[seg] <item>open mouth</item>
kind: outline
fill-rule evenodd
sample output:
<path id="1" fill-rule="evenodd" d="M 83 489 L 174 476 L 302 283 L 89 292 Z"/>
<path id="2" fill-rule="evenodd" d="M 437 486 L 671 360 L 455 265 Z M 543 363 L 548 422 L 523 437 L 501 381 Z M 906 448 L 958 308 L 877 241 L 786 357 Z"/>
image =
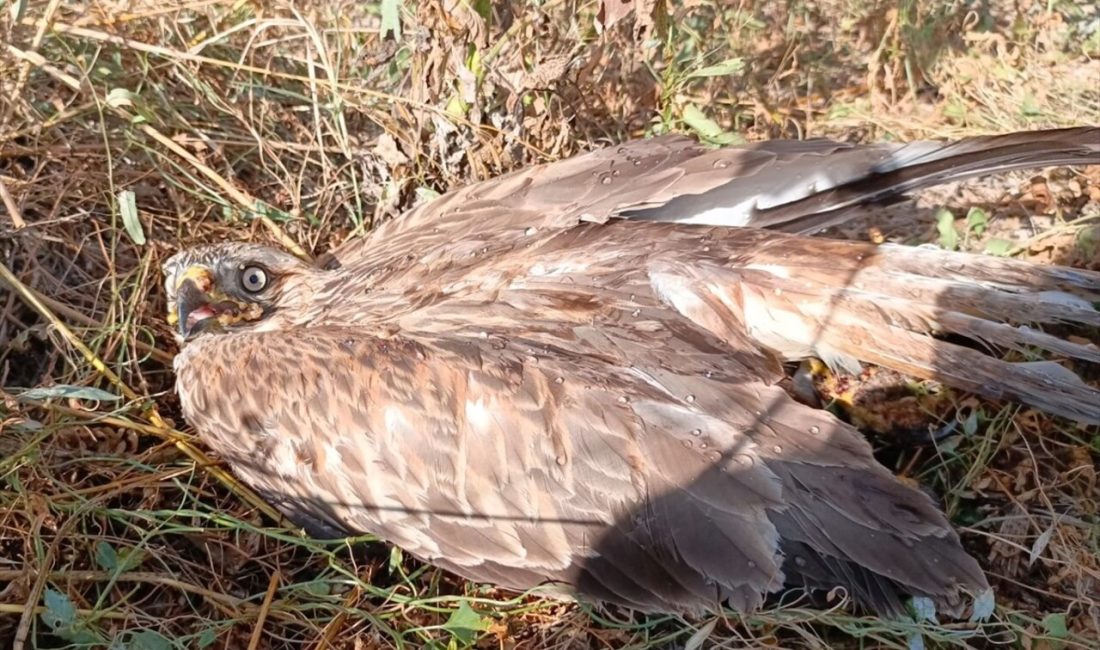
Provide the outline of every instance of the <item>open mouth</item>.
<path id="1" fill-rule="evenodd" d="M 196 272 L 189 276 L 185 276 L 178 285 L 174 312 L 169 314 L 169 323 L 175 325 L 183 338 L 188 338 L 215 325 L 226 327 L 246 321 L 257 320 L 263 316 L 263 309 L 258 303 L 242 303 L 227 297 L 216 290 L 210 278 L 204 274 Z"/>
<path id="2" fill-rule="evenodd" d="M 211 305 L 207 304 L 198 307 L 187 314 L 184 324 L 185 331 L 195 331 L 198 325 L 204 321 L 217 317 L 217 313 Z"/>

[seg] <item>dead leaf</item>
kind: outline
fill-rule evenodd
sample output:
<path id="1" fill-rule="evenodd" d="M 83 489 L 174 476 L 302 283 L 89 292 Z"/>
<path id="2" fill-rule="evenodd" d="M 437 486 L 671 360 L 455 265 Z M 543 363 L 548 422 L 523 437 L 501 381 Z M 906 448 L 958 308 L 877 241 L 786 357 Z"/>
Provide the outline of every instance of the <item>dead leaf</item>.
<path id="1" fill-rule="evenodd" d="M 1036 538 L 1029 552 L 1028 561 L 1028 566 L 1033 565 L 1035 561 L 1041 556 L 1050 542 L 1056 527 L 1057 521 L 1051 523 L 1047 529 Z"/>
<path id="2" fill-rule="evenodd" d="M 1031 178 L 1030 191 L 1030 195 L 1036 203 L 1036 207 L 1043 213 L 1049 213 L 1054 205 L 1054 198 L 1045 177 L 1039 176 Z"/>
<path id="3" fill-rule="evenodd" d="M 377 143 L 374 149 L 374 153 L 392 169 L 398 166 L 408 163 L 408 157 L 403 154 L 399 149 L 395 139 L 389 134 L 384 132 L 378 136 Z"/>
<path id="4" fill-rule="evenodd" d="M 521 91 L 551 87 L 552 83 L 563 76 L 570 62 L 570 57 L 566 55 L 559 55 L 548 59 L 538 64 L 533 71 L 523 76 L 520 87 Z"/>
<path id="5" fill-rule="evenodd" d="M 635 10 L 635 0 L 601 0 L 600 5 L 600 9 L 597 15 L 596 26 L 598 32 L 605 31 L 612 27 Z"/>
<path id="6" fill-rule="evenodd" d="M 664 33 L 668 20 L 668 11 L 664 0 L 601 0 L 600 7 L 596 21 L 596 28 L 598 33 L 603 33 L 628 16 L 634 13 L 634 28 L 633 33 L 636 41 L 645 40 L 656 34 Z"/>

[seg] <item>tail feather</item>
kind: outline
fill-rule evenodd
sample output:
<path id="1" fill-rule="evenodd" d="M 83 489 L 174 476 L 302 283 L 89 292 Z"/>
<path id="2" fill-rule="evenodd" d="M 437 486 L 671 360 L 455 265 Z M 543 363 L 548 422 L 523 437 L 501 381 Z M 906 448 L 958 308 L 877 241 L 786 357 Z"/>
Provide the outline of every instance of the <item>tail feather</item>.
<path id="1" fill-rule="evenodd" d="M 795 291 L 790 292 L 802 299 L 802 314 L 814 316 L 819 322 L 828 322 L 831 327 L 844 325 L 844 333 L 871 323 L 885 327 L 902 327 L 907 330 L 939 334 L 957 334 L 988 345 L 996 345 L 1026 353 L 1036 348 L 1071 358 L 1100 363 L 1100 347 L 1094 343 L 1078 343 L 1042 331 L 1025 324 L 1015 326 L 999 321 L 1008 318 L 1011 313 L 999 309 L 1001 301 L 991 301 L 992 307 L 979 303 L 954 304 L 949 301 L 924 302 L 887 294 L 892 287 L 886 286 L 884 293 L 843 288 L 836 291 L 828 302 L 820 301 L 820 294 Z M 1075 318 L 1077 312 L 1066 314 L 1058 302 L 1046 311 L 1032 308 L 1029 312 L 1033 318 L 1026 322 L 1039 323 L 1061 322 L 1100 325 L 1100 312 L 1081 310 L 1080 319 Z M 757 285 L 783 290 L 772 277 L 749 274 L 748 279 Z M 946 309 L 941 305 L 954 305 Z"/>
<path id="2" fill-rule="evenodd" d="M 874 245 L 857 241 L 790 238 L 775 238 L 774 233 L 755 231 L 737 237 L 751 242 L 749 255 L 739 255 L 733 261 L 743 276 L 751 271 L 777 274 L 776 282 L 792 274 L 791 267 L 799 280 L 809 281 L 804 288 L 820 291 L 817 283 L 823 282 L 850 291 L 863 291 L 895 297 L 911 304 L 950 306 L 951 310 L 981 318 L 1017 323 L 1072 323 L 1100 327 L 1100 313 L 1094 303 L 1100 302 L 1100 286 L 1097 273 L 1068 267 L 1039 265 L 1006 258 L 947 251 L 938 248 L 905 246 L 892 244 Z M 757 283 L 782 290 L 782 284 L 768 284 L 768 276 L 758 273 L 754 277 Z"/>
<path id="3" fill-rule="evenodd" d="M 917 377 L 931 379 L 995 399 L 1009 399 L 1082 422 L 1100 424 L 1100 390 L 1085 383 L 1071 370 L 1055 363 L 1012 362 L 996 357 L 997 347 L 1018 350 L 1030 361 L 1043 351 L 1079 363 L 1100 363 L 1100 341 L 1076 341 L 1036 327 L 1055 325 L 1095 327 L 1100 323 L 1100 273 L 1061 267 L 1029 264 L 1009 259 L 897 246 L 883 246 L 773 233 L 763 240 L 749 230 L 722 230 L 714 241 L 730 248 L 728 263 L 706 263 L 662 268 L 662 296 L 683 313 L 724 338 L 746 334 L 788 361 L 814 355 L 832 366 L 857 371 L 861 362 L 870 362 Z M 714 318 L 716 307 L 728 310 L 724 317 Z M 956 338 L 945 340 L 942 335 L 970 339 L 973 347 Z M 694 292 L 694 301 L 673 293 Z M 668 281 L 669 275 L 680 275 L 681 283 Z M 715 322 L 722 322 L 726 331 L 716 331 Z"/>
<path id="4" fill-rule="evenodd" d="M 1040 265 L 1008 258 L 947 251 L 931 246 L 916 247 L 893 244 L 878 245 L 878 261 L 883 271 L 893 271 L 941 280 L 951 279 L 994 286 L 1004 291 L 1021 291 L 1044 297 L 1036 289 L 1066 293 L 1077 297 L 1075 302 L 1084 303 L 1100 301 L 1100 275 L 1093 271 L 1054 265 Z"/>
<path id="5" fill-rule="evenodd" d="M 917 377 L 933 379 L 958 388 L 994 399 L 1012 400 L 1058 415 L 1089 424 L 1100 424 L 1100 391 L 1085 384 L 1076 374 L 1061 365 L 1006 362 L 973 349 L 898 328 L 858 331 L 850 327 L 840 336 L 825 335 L 823 342 L 845 354 Z M 888 337 L 886 343 L 881 342 L 883 334 Z"/>
<path id="6" fill-rule="evenodd" d="M 1011 323 L 1073 323 L 1090 326 L 1100 326 L 1100 314 L 1094 307 L 1085 290 L 1042 289 L 1045 267 L 1036 267 L 1036 285 L 1027 291 L 1020 285 L 1009 286 L 963 278 L 937 278 L 896 271 L 884 272 L 880 269 L 868 271 L 866 275 L 856 280 L 854 284 L 880 286 L 891 292 L 892 296 L 914 303 L 950 305 L 954 311 L 978 318 L 1001 320 Z"/>
<path id="7" fill-rule="evenodd" d="M 1085 344 L 1067 340 L 1026 326 L 1013 327 L 1002 323 L 993 322 L 953 312 L 945 312 L 939 319 L 944 331 L 965 335 L 988 344 L 1004 346 L 1025 353 L 1030 352 L 1030 348 L 1037 348 L 1066 356 L 1100 364 L 1100 348 L 1094 343 Z"/>

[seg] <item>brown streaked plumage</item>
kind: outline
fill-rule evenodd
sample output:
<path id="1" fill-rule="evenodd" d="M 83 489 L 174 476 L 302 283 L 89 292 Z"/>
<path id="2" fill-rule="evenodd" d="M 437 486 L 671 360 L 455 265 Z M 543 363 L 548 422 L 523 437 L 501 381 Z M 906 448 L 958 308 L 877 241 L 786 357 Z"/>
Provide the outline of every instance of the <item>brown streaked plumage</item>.
<path id="1" fill-rule="evenodd" d="M 225 243 L 178 253 L 165 264 L 169 301 L 187 341 L 175 363 L 184 416 L 239 475 L 297 522 L 319 536 L 368 531 L 461 576 L 522 591 L 548 582 L 581 596 L 651 611 L 699 611 L 727 604 L 749 610 L 782 587 L 846 588 L 858 602 L 885 614 L 900 614 L 905 595 L 924 595 L 952 612 L 989 584 L 930 497 L 899 482 L 875 461 L 860 434 L 828 413 L 801 405 L 777 387 L 783 361 L 815 355 L 838 367 L 871 362 L 998 398 L 1013 399 L 1084 422 L 1100 422 L 1100 394 L 1060 364 L 1012 364 L 934 334 L 1008 347 L 1049 350 L 1066 359 L 1100 362 L 1100 349 L 1015 325 L 1065 322 L 1100 326 L 1100 274 L 937 250 L 830 240 L 749 227 L 686 197 L 718 192 L 728 206 L 772 203 L 781 178 L 812 178 L 824 163 L 847 184 L 837 187 L 815 179 L 820 194 L 784 187 L 789 203 L 747 216 L 751 225 L 802 228 L 842 219 L 844 211 L 927 183 L 1014 166 L 1100 162 L 1100 130 L 1088 128 L 963 141 L 943 148 L 861 148 L 838 144 L 775 142 L 709 153 L 678 137 L 636 142 L 466 187 L 380 227 L 372 235 L 336 251 L 325 268 L 308 266 L 270 248 Z M 871 162 L 896 171 L 868 175 Z"/>

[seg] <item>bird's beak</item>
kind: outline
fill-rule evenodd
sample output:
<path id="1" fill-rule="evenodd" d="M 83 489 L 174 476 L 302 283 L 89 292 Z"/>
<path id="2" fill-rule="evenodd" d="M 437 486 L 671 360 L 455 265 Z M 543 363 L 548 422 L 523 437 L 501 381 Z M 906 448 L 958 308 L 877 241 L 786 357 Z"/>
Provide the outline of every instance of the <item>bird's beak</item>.
<path id="1" fill-rule="evenodd" d="M 208 331 L 211 327 L 226 328 L 242 323 L 254 321 L 264 316 L 264 309 L 258 302 L 242 302 L 222 292 L 216 284 L 213 272 L 205 266 L 197 265 L 188 268 L 176 279 L 173 302 L 169 306 L 167 322 L 176 328 L 181 341 L 185 341 L 202 331 Z"/>
<path id="2" fill-rule="evenodd" d="M 209 295 L 214 287 L 214 278 L 210 270 L 202 266 L 191 266 L 181 275 L 176 285 L 176 303 L 169 309 L 175 308 L 168 315 L 168 323 L 176 326 L 181 337 L 185 340 L 198 331 L 204 322 L 216 316 L 215 310 L 211 306 Z"/>

